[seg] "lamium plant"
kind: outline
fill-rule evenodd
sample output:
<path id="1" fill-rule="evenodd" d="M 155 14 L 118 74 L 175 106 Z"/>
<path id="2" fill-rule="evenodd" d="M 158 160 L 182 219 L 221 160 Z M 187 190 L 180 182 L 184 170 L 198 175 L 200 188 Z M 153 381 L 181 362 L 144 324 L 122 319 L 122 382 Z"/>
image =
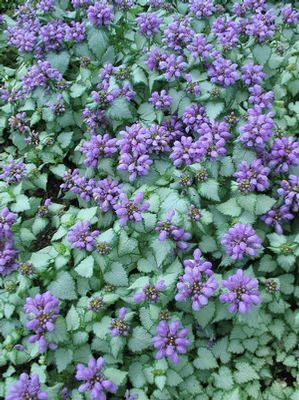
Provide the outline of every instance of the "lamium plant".
<path id="1" fill-rule="evenodd" d="M 0 16 L 0 398 L 7 400 L 299 400 L 298 345 L 299 315 L 298 309 L 299 203 L 299 27 L 299 4 L 295 1 L 237 0 L 24 0 Z"/>

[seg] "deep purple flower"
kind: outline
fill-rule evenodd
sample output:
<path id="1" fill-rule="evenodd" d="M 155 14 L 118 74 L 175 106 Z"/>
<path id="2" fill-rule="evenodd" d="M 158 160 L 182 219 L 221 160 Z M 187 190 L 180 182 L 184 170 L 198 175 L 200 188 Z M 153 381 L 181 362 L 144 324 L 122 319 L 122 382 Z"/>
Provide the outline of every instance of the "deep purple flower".
<path id="1" fill-rule="evenodd" d="M 177 56 L 173 54 L 168 55 L 170 56 L 165 57 L 165 59 L 159 62 L 159 67 L 161 70 L 165 72 L 165 76 L 166 80 L 170 81 L 172 78 L 177 79 L 181 78 L 182 73 L 187 66 L 187 64 L 182 56 Z"/>
<path id="2" fill-rule="evenodd" d="M 212 46 L 211 44 L 207 44 L 206 41 L 205 37 L 200 34 L 196 34 L 195 36 L 194 34 L 191 43 L 187 45 L 187 49 L 192 55 L 195 61 L 199 58 L 201 58 L 204 62 L 210 55 L 212 50 Z"/>
<path id="3" fill-rule="evenodd" d="M 93 198 L 98 204 L 101 211 L 106 212 L 113 209 L 119 200 L 119 198 L 121 191 L 121 187 L 116 180 L 108 178 L 97 182 L 96 186 L 93 190 Z"/>
<path id="4" fill-rule="evenodd" d="M 142 290 L 142 292 L 139 292 L 134 295 L 134 301 L 139 304 L 140 303 L 144 301 L 146 301 L 152 304 L 154 304 L 159 301 L 160 298 L 159 293 L 164 290 L 166 288 L 164 280 L 160 280 L 156 285 L 147 284 Z"/>
<path id="5" fill-rule="evenodd" d="M 113 7 L 105 0 L 99 0 L 101 1 L 96 1 L 93 6 L 90 6 L 87 11 L 88 18 L 92 25 L 96 27 L 106 26 L 110 25 L 110 24 L 114 18 L 113 9 Z"/>
<path id="6" fill-rule="evenodd" d="M 229 312 L 234 313 L 238 311 L 243 314 L 249 312 L 253 305 L 257 305 L 261 303 L 261 301 L 258 289 L 258 281 L 249 277 L 244 274 L 243 270 L 238 269 L 236 273 L 227 279 L 222 281 L 222 286 L 228 290 L 228 293 L 221 294 L 219 298 L 222 303 L 230 303 Z"/>
<path id="7" fill-rule="evenodd" d="M 129 332 L 129 328 L 126 322 L 125 323 L 125 318 L 127 311 L 128 310 L 124 307 L 122 307 L 119 311 L 119 318 L 117 319 L 112 319 L 110 328 L 112 336 L 114 337 L 119 336 L 127 336 Z"/>
<path id="8" fill-rule="evenodd" d="M 95 238 L 99 235 L 99 231 L 97 230 L 91 232 L 90 227 L 90 222 L 86 221 L 82 221 L 75 224 L 69 232 L 67 237 L 69 242 L 71 243 L 73 249 L 78 249 L 82 250 L 93 251 L 95 247 L 96 243 Z"/>
<path id="9" fill-rule="evenodd" d="M 221 243 L 225 248 L 227 253 L 234 261 L 241 260 L 247 255 L 251 257 L 254 257 L 262 247 L 262 242 L 260 238 L 256 234 L 253 228 L 249 225 L 238 223 L 232 227 L 224 234 L 222 238 Z"/>
<path id="10" fill-rule="evenodd" d="M 272 136 L 274 127 L 273 115 L 272 111 L 266 114 L 262 114 L 262 109 L 256 107 L 248 110 L 248 122 L 240 128 L 241 135 L 239 140 L 248 148 L 252 148 L 256 150 L 263 150 L 266 144 Z"/>
<path id="11" fill-rule="evenodd" d="M 227 50 L 231 49 L 237 45 L 239 40 L 240 28 L 238 23 L 232 20 L 227 20 L 223 17 L 218 17 L 214 22 L 212 26 L 212 31 L 217 37 L 220 44 Z"/>
<path id="12" fill-rule="evenodd" d="M 247 21 L 246 28 L 246 33 L 248 36 L 252 36 L 260 43 L 264 42 L 266 39 L 270 38 L 274 35 L 275 31 L 275 17 L 271 10 L 266 11 L 268 12 L 262 13 L 260 12 L 253 14 L 252 18 Z"/>
<path id="13" fill-rule="evenodd" d="M 90 400 L 99 400 L 97 399 L 105 400 L 106 396 L 105 392 L 116 393 L 118 387 L 110 381 L 106 379 L 102 371 L 105 364 L 105 361 L 103 357 L 99 357 L 96 361 L 93 357 L 88 361 L 88 367 L 86 367 L 82 364 L 78 364 L 76 368 L 76 379 L 79 381 L 85 381 L 78 389 L 80 393 L 86 393 L 86 392 L 90 394 Z"/>
<path id="14" fill-rule="evenodd" d="M 280 187 L 277 191 L 279 195 L 283 198 L 284 202 L 284 204 L 290 208 L 293 212 L 298 212 L 299 210 L 299 178 L 295 175 L 290 175 L 288 180 L 284 180 L 280 182 Z"/>
<path id="15" fill-rule="evenodd" d="M 173 137 L 171 133 L 162 125 L 153 124 L 149 129 L 150 137 L 147 142 L 151 145 L 150 146 L 149 148 L 151 152 L 156 153 L 164 152 L 168 152 L 171 150 L 170 145 L 173 140 Z"/>
<path id="16" fill-rule="evenodd" d="M 149 103 L 153 105 L 155 109 L 160 110 L 169 110 L 171 106 L 172 102 L 172 98 L 168 95 L 167 91 L 163 89 L 160 93 L 156 91 L 152 93 L 151 97 L 149 99 Z"/>
<path id="17" fill-rule="evenodd" d="M 159 234 L 159 241 L 163 241 L 167 238 L 175 242 L 178 249 L 185 250 L 188 248 L 188 243 L 185 242 L 191 238 L 191 234 L 185 232 L 183 228 L 178 227 L 171 222 L 175 212 L 174 210 L 170 210 L 166 217 L 166 221 L 158 221 L 155 229 Z"/>
<path id="18" fill-rule="evenodd" d="M 120 220 L 120 225 L 125 225 L 128 221 L 135 222 L 142 222 L 142 212 L 146 212 L 150 206 L 148 202 L 143 202 L 143 192 L 138 192 L 132 202 L 128 200 L 127 194 L 121 193 L 119 197 L 120 203 L 115 205 L 114 208 L 115 211 Z"/>
<path id="19" fill-rule="evenodd" d="M 250 164 L 246 161 L 241 162 L 238 166 L 237 172 L 233 175 L 236 179 L 238 186 L 239 190 L 243 193 L 247 193 L 256 191 L 261 192 L 265 191 L 269 186 L 269 181 L 268 177 L 270 170 L 269 168 L 265 167 L 260 159 L 256 159 Z"/>
<path id="20" fill-rule="evenodd" d="M 212 266 L 211 262 L 207 261 L 202 258 L 202 254 L 200 250 L 201 249 L 195 249 L 193 253 L 193 259 L 186 259 L 184 262 L 184 267 L 187 268 L 187 267 L 191 269 L 196 268 L 199 272 L 204 273 L 208 275 L 212 275 Z"/>
<path id="21" fill-rule="evenodd" d="M 294 215 L 292 214 L 288 205 L 285 205 L 281 206 L 275 206 L 264 215 L 260 218 L 266 225 L 273 226 L 275 230 L 275 232 L 279 235 L 283 233 L 283 229 L 281 225 L 285 222 L 294 219 Z"/>
<path id="22" fill-rule="evenodd" d="M 208 65 L 208 75 L 210 78 L 212 83 L 218 84 L 222 86 L 227 87 L 232 86 L 239 78 L 239 74 L 237 70 L 237 65 L 230 60 L 223 58 L 219 53 L 215 52 L 213 53 L 214 61 Z"/>
<path id="23" fill-rule="evenodd" d="M 48 347 L 51 349 L 55 348 L 55 344 L 49 344 L 44 336 L 46 332 L 53 332 L 55 329 L 55 322 L 58 316 L 59 312 L 59 303 L 58 299 L 49 292 L 46 292 L 42 294 L 38 294 L 33 298 L 27 298 L 24 307 L 24 312 L 30 316 L 32 316 L 31 320 L 27 322 L 26 327 L 28 330 L 32 330 L 35 334 L 29 338 L 29 342 L 32 343 L 38 342 L 39 346 L 39 352 L 44 353 Z"/>
<path id="24" fill-rule="evenodd" d="M 2 169 L 3 169 L 2 175 L 1 173 L 0 175 L 0 179 L 4 180 L 8 185 L 12 185 L 17 183 L 26 178 L 27 178 L 26 167 L 25 163 L 19 162 L 15 162 L 14 160 L 10 160 L 7 165 L 3 165 Z"/>
<path id="25" fill-rule="evenodd" d="M 299 141 L 296 141 L 293 137 L 289 137 L 283 136 L 284 137 L 275 139 L 269 153 L 269 167 L 276 173 L 284 173 L 288 172 L 290 166 L 297 166 L 299 163 Z"/>
<path id="26" fill-rule="evenodd" d="M 12 239 L 10 238 L 2 237 L 0 240 L 0 275 L 5 276 L 6 276 L 10 274 L 18 268 L 18 265 L 16 261 L 17 252 L 14 248 Z"/>
<path id="27" fill-rule="evenodd" d="M 79 22 L 73 21 L 69 24 L 71 25 L 66 26 L 65 39 L 66 41 L 79 43 L 85 40 L 86 35 L 85 30 L 86 32 L 86 26 L 84 22 Z"/>
<path id="28" fill-rule="evenodd" d="M 3 238 L 9 239 L 13 238 L 12 237 L 11 226 L 15 223 L 17 218 L 17 214 L 10 212 L 8 208 L 6 207 L 1 211 L 0 216 L 0 240 L 5 239 Z"/>
<path id="29" fill-rule="evenodd" d="M 192 105 L 186 108 L 183 114 L 182 120 L 186 126 L 186 132 L 192 131 L 197 133 L 199 129 L 203 123 L 208 122 L 208 119 L 206 115 L 206 112 L 203 106 L 199 104 L 195 104 L 197 105 Z"/>
<path id="30" fill-rule="evenodd" d="M 30 93 L 39 87 L 46 89 L 48 89 L 51 83 L 56 83 L 62 81 L 62 77 L 61 73 L 57 70 L 52 68 L 50 63 L 46 61 L 37 61 L 37 64 L 30 68 L 26 75 L 22 78 L 23 88 L 26 93 Z"/>
<path id="31" fill-rule="evenodd" d="M 181 323 L 178 321 L 174 321 L 168 322 L 164 321 L 160 321 L 157 327 L 157 336 L 154 337 L 153 340 L 154 347 L 158 350 L 155 356 L 157 360 L 167 357 L 172 363 L 177 364 L 179 361 L 179 354 L 185 354 L 187 351 L 187 347 L 191 344 L 190 340 L 186 339 L 189 332 L 188 329 L 182 327 Z"/>
<path id="32" fill-rule="evenodd" d="M 59 20 L 55 20 L 49 22 L 40 28 L 40 37 L 43 45 L 46 52 L 53 51 L 57 51 L 61 49 L 62 47 L 63 42 L 65 38 L 66 31 L 66 27 L 67 25 L 63 22 Z"/>
<path id="33" fill-rule="evenodd" d="M 198 141 L 194 142 L 192 137 L 182 136 L 180 141 L 175 141 L 172 150 L 172 152 L 169 157 L 172 161 L 175 167 L 178 167 L 186 165 L 190 165 L 201 161 L 205 154 L 206 149 L 200 146 Z"/>
<path id="34" fill-rule="evenodd" d="M 117 167 L 119 170 L 128 171 L 130 174 L 129 178 L 130 182 L 135 180 L 137 176 L 144 176 L 148 174 L 150 167 L 150 166 L 153 162 L 149 157 L 147 154 L 145 154 L 134 156 L 132 154 L 126 153 L 121 153 L 119 161 L 119 166 Z"/>
<path id="35" fill-rule="evenodd" d="M 267 109 L 271 108 L 274 97 L 274 93 L 272 91 L 266 92 L 264 92 L 264 91 L 260 85 L 255 84 L 255 85 L 249 88 L 250 97 L 248 98 L 249 102 L 255 106 L 259 106 L 262 109 L 266 108 Z"/>
<path id="36" fill-rule="evenodd" d="M 263 68 L 261 65 L 247 64 L 241 68 L 242 74 L 242 78 L 243 82 L 246 86 L 250 87 L 254 85 L 259 85 L 264 82 L 263 81 L 266 76 L 267 75 L 263 72 Z"/>
<path id="37" fill-rule="evenodd" d="M 81 152 L 84 154 L 85 158 L 85 162 L 84 162 L 87 167 L 96 168 L 101 158 L 109 158 L 113 156 L 117 151 L 116 142 L 117 144 L 117 139 L 110 137 L 108 133 L 103 135 L 92 135 L 90 140 L 84 142 L 81 148 Z"/>
<path id="38" fill-rule="evenodd" d="M 16 383 L 10 388 L 9 393 L 5 398 L 5 400 L 26 400 L 30 399 L 35 400 L 44 400 L 48 399 L 48 394 L 40 389 L 41 387 L 38 375 L 29 375 L 26 373 L 22 373 L 19 378 L 18 382 Z"/>
<path id="39" fill-rule="evenodd" d="M 224 122 L 218 122 L 212 121 L 208 123 L 203 123 L 197 131 L 199 138 L 197 142 L 199 147 L 204 150 L 209 159 L 213 160 L 226 154 L 226 143 L 231 137 L 229 130 L 229 125 Z"/>
<path id="40" fill-rule="evenodd" d="M 163 34 L 163 38 L 162 43 L 169 49 L 179 53 L 183 53 L 183 51 L 187 44 L 192 40 L 193 32 L 190 26 L 190 17 L 183 17 L 185 18 L 176 19 L 168 25 Z"/>
<path id="41" fill-rule="evenodd" d="M 148 38 L 153 36 L 159 32 L 159 28 L 161 24 L 163 21 L 163 19 L 159 17 L 156 13 L 142 13 L 135 19 L 138 24 L 140 32 L 142 35 L 148 37 Z"/>
<path id="42" fill-rule="evenodd" d="M 299 19 L 299 12 L 294 9 L 291 5 L 288 5 L 281 9 L 281 13 L 283 20 L 284 23 L 290 25 L 295 25 L 298 23 Z"/>
<path id="43" fill-rule="evenodd" d="M 200 19 L 204 17 L 209 17 L 214 14 L 212 13 L 215 11 L 214 2 L 213 0 L 189 0 L 191 14 L 192 12 L 196 17 Z"/>
<path id="44" fill-rule="evenodd" d="M 153 48 L 152 48 L 147 57 L 147 59 L 145 63 L 149 69 L 150 70 L 152 71 L 157 70 L 159 69 L 159 65 L 161 61 L 163 61 L 167 58 L 167 54 L 163 53 L 162 55 L 161 50 L 155 47 Z"/>

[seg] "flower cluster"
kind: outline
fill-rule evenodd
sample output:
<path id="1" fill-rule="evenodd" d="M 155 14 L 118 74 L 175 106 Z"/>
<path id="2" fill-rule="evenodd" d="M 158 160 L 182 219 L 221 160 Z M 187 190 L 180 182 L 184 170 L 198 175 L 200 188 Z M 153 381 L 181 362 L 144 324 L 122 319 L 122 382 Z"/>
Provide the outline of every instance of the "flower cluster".
<path id="1" fill-rule="evenodd" d="M 185 232 L 183 228 L 180 228 L 175 225 L 173 225 L 171 221 L 175 214 L 175 210 L 171 210 L 167 215 L 166 217 L 166 221 L 165 222 L 159 221 L 158 222 L 156 226 L 156 230 L 159 234 L 159 240 L 163 242 L 166 238 L 168 238 L 173 241 L 175 242 L 177 248 L 182 250 L 186 250 L 188 247 L 188 243 L 186 243 L 191 237 L 190 233 Z"/>
<path id="2" fill-rule="evenodd" d="M 96 239 L 99 234 L 99 230 L 91 231 L 90 228 L 90 222 L 86 221 L 82 221 L 84 222 L 79 222 L 69 231 L 68 236 L 68 240 L 71 244 L 73 249 L 78 249 L 82 250 L 93 251 L 95 247 L 96 243 Z"/>

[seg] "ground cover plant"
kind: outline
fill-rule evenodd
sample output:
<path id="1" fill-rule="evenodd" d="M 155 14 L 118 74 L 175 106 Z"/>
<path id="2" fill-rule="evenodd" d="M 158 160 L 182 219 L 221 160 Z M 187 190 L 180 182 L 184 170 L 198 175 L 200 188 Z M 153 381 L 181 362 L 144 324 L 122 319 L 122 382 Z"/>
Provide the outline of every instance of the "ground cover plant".
<path id="1" fill-rule="evenodd" d="M 298 3 L 267 2 L 263 0 L 223 1 L 203 0 L 175 1 L 151 0 L 42 0 L 24 2 L 11 16 L 1 15 L 0 118 L 1 142 L 0 165 L 0 397 L 8 400 L 81 399 L 171 400 L 175 399 L 214 400 L 298 400 L 298 277 L 296 273 L 299 251 L 298 217 L 299 203 L 299 143 L 297 138 L 299 113 L 299 80 Z"/>

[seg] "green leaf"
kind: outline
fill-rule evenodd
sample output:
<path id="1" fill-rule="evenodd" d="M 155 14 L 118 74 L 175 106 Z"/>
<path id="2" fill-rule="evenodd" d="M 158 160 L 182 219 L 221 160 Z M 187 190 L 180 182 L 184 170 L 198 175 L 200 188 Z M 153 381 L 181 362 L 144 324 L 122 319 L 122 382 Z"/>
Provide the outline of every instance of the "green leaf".
<path id="1" fill-rule="evenodd" d="M 122 230 L 120 234 L 119 240 L 118 253 L 118 254 L 120 257 L 124 255 L 136 253 L 138 254 L 138 242 L 136 239 L 130 238 L 124 230 Z"/>
<path id="2" fill-rule="evenodd" d="M 210 102 L 205 105 L 205 107 L 207 115 L 210 119 L 214 120 L 220 115 L 224 108 L 224 104 L 219 102 Z"/>
<path id="3" fill-rule="evenodd" d="M 107 111 L 107 116 L 112 120 L 120 121 L 121 120 L 131 120 L 132 118 L 132 114 L 130 110 L 128 101 L 127 101 L 123 98 L 117 98 L 112 104 Z"/>
<path id="4" fill-rule="evenodd" d="M 256 203 L 255 212 L 257 215 L 261 215 L 264 214 L 271 209 L 274 204 L 275 204 L 276 200 L 266 195 L 258 195 L 257 198 Z"/>
<path id="5" fill-rule="evenodd" d="M 92 255 L 89 256 L 81 261 L 75 269 L 75 270 L 79 275 L 83 277 L 88 278 L 92 277 L 93 273 L 94 261 L 94 259 Z"/>
<path id="6" fill-rule="evenodd" d="M 251 365 L 246 362 L 237 362 L 236 366 L 238 371 L 234 373 L 235 379 L 237 383 L 242 384 L 259 378 L 258 374 L 255 371 Z"/>
<path id="7" fill-rule="evenodd" d="M 270 47 L 266 45 L 255 45 L 252 52 L 254 57 L 258 63 L 258 64 L 265 65 L 269 59 L 271 55 L 272 51 Z"/>
<path id="8" fill-rule="evenodd" d="M 70 331 L 78 329 L 80 324 L 80 319 L 78 314 L 73 304 L 67 314 L 66 318 L 67 330 Z"/>
<path id="9" fill-rule="evenodd" d="M 221 204 L 216 207 L 222 214 L 227 215 L 234 217 L 235 217 L 239 216 L 241 212 L 241 208 L 238 206 L 236 198 L 232 198 L 230 199 L 224 203 Z"/>
<path id="10" fill-rule="evenodd" d="M 156 264 L 159 268 L 170 253 L 171 253 L 174 246 L 172 242 L 168 240 L 166 240 L 162 242 L 158 239 L 157 238 L 152 241 L 151 246 L 153 250 L 156 261 Z"/>
<path id="11" fill-rule="evenodd" d="M 71 363 L 73 358 L 73 354 L 72 350 L 63 348 L 60 348 L 55 351 L 55 359 L 57 367 L 57 369 L 59 373 L 66 369 L 67 366 Z"/>
<path id="12" fill-rule="evenodd" d="M 162 391 L 164 389 L 166 382 L 166 376 L 162 375 L 160 376 L 156 376 L 154 380 L 157 387 Z"/>
<path id="13" fill-rule="evenodd" d="M 58 53 L 49 53 L 46 58 L 50 63 L 53 68 L 58 70 L 59 71 L 63 74 L 67 70 L 69 63 L 70 59 L 70 55 L 65 51 Z"/>
<path id="14" fill-rule="evenodd" d="M 111 271 L 105 273 L 104 276 L 105 281 L 110 284 L 116 286 L 128 286 L 128 279 L 127 274 L 121 263 L 115 262 L 111 265 Z"/>
<path id="15" fill-rule="evenodd" d="M 143 366 L 141 363 L 137 362 L 133 363 L 129 366 L 129 377 L 135 388 L 141 388 L 146 383 L 146 379 L 143 372 Z"/>
<path id="16" fill-rule="evenodd" d="M 214 384 L 217 388 L 225 390 L 229 390 L 232 389 L 234 383 L 233 380 L 232 374 L 229 368 L 225 366 L 223 366 L 219 368 L 218 373 L 213 374 L 214 382 Z"/>
<path id="17" fill-rule="evenodd" d="M 201 183 L 199 187 L 199 191 L 200 195 L 208 199 L 214 200 L 216 201 L 220 201 L 219 195 L 218 192 L 218 186 L 219 188 L 218 182 L 212 179 L 209 179 L 208 181 Z"/>
<path id="18" fill-rule="evenodd" d="M 193 312 L 194 317 L 202 328 L 205 328 L 214 317 L 215 312 L 216 308 L 214 303 L 211 301 L 209 301 L 207 305 L 197 312 Z"/>
<path id="19" fill-rule="evenodd" d="M 13 204 L 11 208 L 11 211 L 16 212 L 22 212 L 30 209 L 31 208 L 30 205 L 29 200 L 27 196 L 22 194 L 18 194 L 20 195 L 17 195 L 16 203 Z"/>
<path id="20" fill-rule="evenodd" d="M 133 331 L 132 336 L 128 342 L 128 346 L 132 352 L 137 353 L 135 352 L 140 352 L 147 348 L 151 346 L 152 342 L 152 338 L 150 334 L 142 327 L 139 326 L 133 329 Z"/>
<path id="21" fill-rule="evenodd" d="M 127 375 L 127 372 L 122 371 L 115 368 L 108 368 L 104 370 L 104 376 L 108 378 L 110 380 L 116 385 L 118 386 L 122 384 L 123 384 L 124 381 Z"/>
<path id="22" fill-rule="evenodd" d="M 218 365 L 215 357 L 211 351 L 209 349 L 205 348 L 199 348 L 197 352 L 198 356 L 199 357 L 195 359 L 193 363 L 195 367 L 202 370 L 207 369 L 212 369 L 217 368 Z"/>
<path id="23" fill-rule="evenodd" d="M 107 48 L 109 42 L 107 34 L 102 30 L 91 27 L 88 32 L 87 38 L 88 40 L 88 47 L 97 58 L 99 60 L 101 59 Z"/>
<path id="24" fill-rule="evenodd" d="M 56 280 L 50 284 L 48 288 L 49 290 L 52 294 L 60 299 L 65 300 L 72 300 L 76 298 L 75 286 L 74 281 L 70 274 L 67 272 L 63 272 L 58 275 L 58 276 Z"/>
<path id="25" fill-rule="evenodd" d="M 178 385 L 183 382 L 183 380 L 177 372 L 171 369 L 168 369 L 167 372 L 167 376 L 166 374 L 167 380 L 167 385 L 171 386 L 173 387 Z"/>
<path id="26" fill-rule="evenodd" d="M 76 83 L 72 85 L 70 89 L 71 89 L 71 94 L 70 92 L 71 97 L 76 98 L 82 96 L 82 95 L 86 90 L 86 86 L 84 86 Z"/>
<path id="27" fill-rule="evenodd" d="M 255 211 L 255 207 L 257 199 L 257 196 L 254 194 L 246 194 L 239 196 L 237 199 L 238 204 L 245 210 L 248 211 L 253 214 Z"/>

